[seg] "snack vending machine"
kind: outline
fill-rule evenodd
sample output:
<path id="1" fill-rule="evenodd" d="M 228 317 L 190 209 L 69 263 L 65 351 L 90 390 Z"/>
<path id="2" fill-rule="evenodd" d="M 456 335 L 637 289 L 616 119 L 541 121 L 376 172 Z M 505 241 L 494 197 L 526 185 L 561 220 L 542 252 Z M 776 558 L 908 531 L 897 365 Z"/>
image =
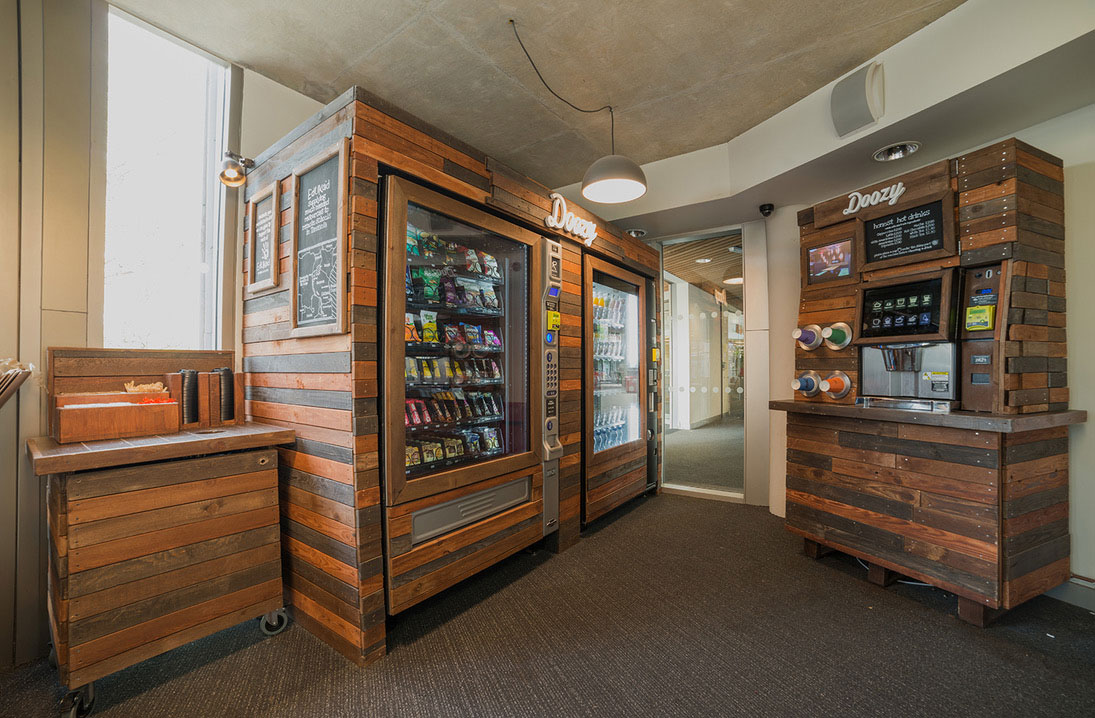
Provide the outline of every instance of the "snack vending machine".
<path id="1" fill-rule="evenodd" d="M 587 522 L 647 489 L 648 402 L 647 389 L 647 279 L 613 264 L 586 254 L 585 261 L 585 334 L 584 427 L 583 449 L 585 456 L 583 519 Z"/>
<path id="2" fill-rule="evenodd" d="M 387 177 L 385 274 L 386 280 L 384 354 L 385 453 L 384 495 L 388 507 L 446 494 L 454 498 L 410 514 L 412 547 L 512 507 L 541 500 L 541 462 L 544 454 L 543 383 L 543 336 L 544 258 L 541 235 L 401 178 Z"/>

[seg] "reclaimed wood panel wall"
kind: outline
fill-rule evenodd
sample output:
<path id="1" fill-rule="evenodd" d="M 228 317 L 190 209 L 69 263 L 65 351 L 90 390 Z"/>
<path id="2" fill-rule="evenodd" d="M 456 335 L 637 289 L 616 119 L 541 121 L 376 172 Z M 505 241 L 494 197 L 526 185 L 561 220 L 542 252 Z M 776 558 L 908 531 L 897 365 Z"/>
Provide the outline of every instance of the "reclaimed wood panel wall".
<path id="1" fill-rule="evenodd" d="M 1015 606 L 1069 580 L 1070 576 L 1069 493 L 1069 449 L 1068 426 L 1005 435 L 1003 448 L 1005 465 L 1003 474 L 1002 539 L 1005 558 L 1002 569 L 1003 590 L 1002 603 L 1006 609 Z"/>
<path id="2" fill-rule="evenodd" d="M 248 177 L 247 196 L 277 180 L 283 183 L 279 237 L 282 283 L 276 290 L 244 297 L 243 348 L 248 414 L 254 419 L 295 429 L 297 445 L 283 450 L 280 474 L 286 594 L 300 623 L 359 664 L 376 659 L 385 653 L 384 616 L 413 604 L 538 539 L 540 528 L 525 514 L 542 501 L 538 492 L 533 502 L 495 517 L 487 534 L 480 523 L 407 552 L 399 547 L 406 505 L 384 512 L 380 490 L 378 327 L 381 262 L 378 235 L 380 174 L 394 171 L 481 205 L 485 204 L 542 233 L 552 234 L 542 223 L 551 210 L 550 190 L 354 87 L 329 105 L 308 128 L 303 126 L 262 155 Z M 343 138 L 351 138 L 347 241 L 349 335 L 296 339 L 289 336 L 290 233 L 294 207 L 288 180 L 294 169 Z M 559 551 L 575 543 L 580 529 L 581 441 L 581 245 L 558 235 L 564 247 L 563 325 L 561 332 L 561 438 L 566 449 L 561 464 L 560 529 L 553 545 Z M 658 253 L 595 217 L 602 232 L 592 250 L 651 275 L 658 271 Z M 423 501 L 439 503 L 459 496 L 456 490 Z M 453 553 L 449 563 L 420 557 Z M 542 477 L 535 471 L 536 492 L 542 491 Z M 594 218 L 579 207 L 570 207 L 583 218 Z M 385 601 L 386 572 L 391 600 Z"/>
<path id="3" fill-rule="evenodd" d="M 74 688 L 206 635 L 279 608 L 283 600 L 279 541 L 276 457 L 274 450 L 258 450 L 169 462 L 49 476 L 47 491 L 47 523 L 51 538 L 48 611 L 63 684 Z"/>
<path id="4" fill-rule="evenodd" d="M 999 527 L 1005 460 L 1003 440 L 999 433 L 789 413 L 788 418 L 787 481 L 787 528 L 796 534 L 996 608 L 1003 604 L 1000 582 L 1002 536 Z"/>
<path id="5" fill-rule="evenodd" d="M 1003 379 L 995 409 L 999 413 L 1030 413 L 1068 409 L 1064 232 L 1063 161 L 1014 138 L 956 158 L 961 265 L 970 266 L 1003 261 L 1005 305 L 1000 307 L 1001 316 L 998 325 L 1005 361 Z"/>

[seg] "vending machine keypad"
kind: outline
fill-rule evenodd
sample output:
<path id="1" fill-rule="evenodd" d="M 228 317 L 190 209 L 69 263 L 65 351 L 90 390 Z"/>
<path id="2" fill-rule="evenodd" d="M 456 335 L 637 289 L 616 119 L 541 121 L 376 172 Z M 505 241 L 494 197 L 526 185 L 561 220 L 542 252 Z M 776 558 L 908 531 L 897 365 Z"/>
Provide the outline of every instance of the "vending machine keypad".
<path id="1" fill-rule="evenodd" d="M 544 248 L 544 292 L 542 300 L 542 309 L 544 321 L 543 346 L 543 477 L 543 532 L 545 536 L 558 528 L 558 491 L 559 459 L 564 451 L 559 439 L 558 413 L 559 393 L 559 333 L 562 327 L 560 307 L 560 298 L 562 283 L 562 249 L 560 243 L 545 238 L 543 242 Z"/>

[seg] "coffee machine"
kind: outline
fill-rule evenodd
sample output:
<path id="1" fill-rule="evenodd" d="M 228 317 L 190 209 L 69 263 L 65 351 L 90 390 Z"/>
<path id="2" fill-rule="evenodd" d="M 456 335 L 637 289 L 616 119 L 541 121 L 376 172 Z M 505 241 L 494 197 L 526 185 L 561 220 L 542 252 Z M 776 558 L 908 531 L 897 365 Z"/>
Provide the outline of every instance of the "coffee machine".
<path id="1" fill-rule="evenodd" d="M 953 304 L 954 270 L 948 269 L 921 275 L 912 282 L 906 277 L 899 283 L 873 283 L 860 291 L 859 318 L 860 348 L 859 405 L 946 413 L 957 406 L 959 375 L 957 371 L 957 351 L 953 336 Z"/>

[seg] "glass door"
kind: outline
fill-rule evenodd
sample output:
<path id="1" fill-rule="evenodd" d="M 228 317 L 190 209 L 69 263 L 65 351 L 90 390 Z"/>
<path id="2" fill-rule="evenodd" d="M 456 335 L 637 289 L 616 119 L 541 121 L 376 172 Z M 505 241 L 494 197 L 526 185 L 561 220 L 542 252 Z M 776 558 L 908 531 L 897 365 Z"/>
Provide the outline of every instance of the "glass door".
<path id="1" fill-rule="evenodd" d="M 586 343 L 587 437 L 591 465 L 634 448 L 646 440 L 645 377 L 642 367 L 643 342 L 642 338 L 645 295 L 645 279 L 593 257 L 587 257 L 587 339 Z"/>
<path id="2" fill-rule="evenodd" d="M 386 350 L 387 424 L 387 484 L 391 503 L 408 500 L 490 478 L 538 462 L 539 430 L 539 390 L 534 391 L 530 337 L 539 335 L 539 313 L 529 313 L 538 236 L 464 204 L 399 179 L 389 178 L 387 291 L 389 332 Z"/>

